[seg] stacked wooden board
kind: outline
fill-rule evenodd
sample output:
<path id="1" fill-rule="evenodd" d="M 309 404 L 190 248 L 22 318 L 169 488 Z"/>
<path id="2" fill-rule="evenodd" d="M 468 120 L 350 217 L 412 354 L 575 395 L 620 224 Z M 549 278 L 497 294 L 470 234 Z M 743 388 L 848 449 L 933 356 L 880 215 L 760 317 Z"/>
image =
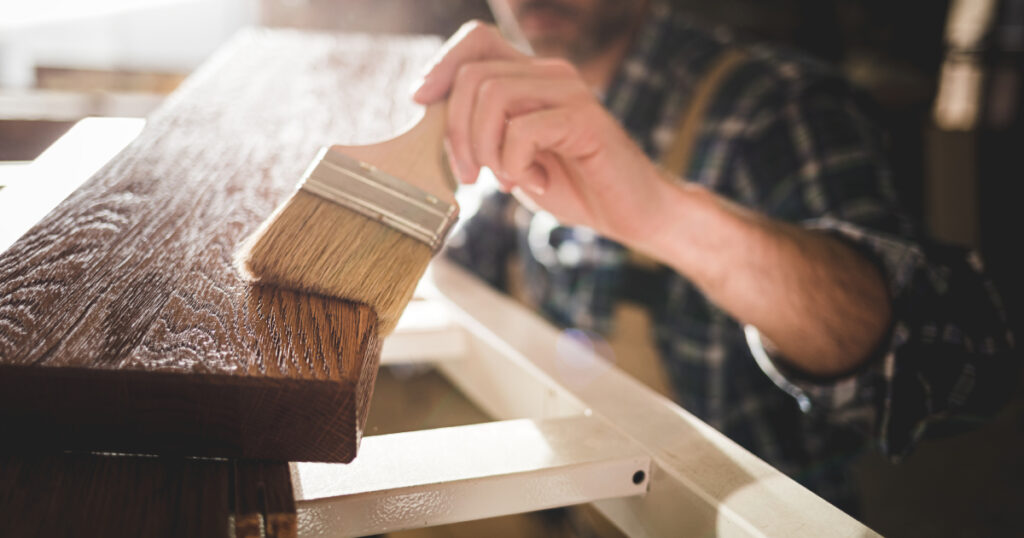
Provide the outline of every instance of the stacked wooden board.
<path id="1" fill-rule="evenodd" d="M 184 83 L 155 114 L 137 139 L 0 256 L 0 423 L 4 424 L 4 512 L 17 509 L 15 490 L 43 469 L 91 476 L 86 462 L 111 470 L 112 462 L 84 452 L 160 455 L 153 462 L 170 462 L 169 457 L 231 458 L 217 463 L 191 463 L 183 476 L 210 476 L 213 497 L 225 483 L 237 498 L 231 466 L 243 460 L 348 462 L 355 456 L 367 414 L 381 349 L 373 310 L 360 304 L 270 287 L 248 285 L 238 277 L 231 262 L 234 248 L 288 195 L 319 148 L 335 143 L 361 143 L 389 137 L 419 113 L 403 93 L 438 44 L 434 39 L 315 35 L 284 31 L 250 30 L 236 37 Z M 121 458 L 125 470 L 158 465 Z"/>

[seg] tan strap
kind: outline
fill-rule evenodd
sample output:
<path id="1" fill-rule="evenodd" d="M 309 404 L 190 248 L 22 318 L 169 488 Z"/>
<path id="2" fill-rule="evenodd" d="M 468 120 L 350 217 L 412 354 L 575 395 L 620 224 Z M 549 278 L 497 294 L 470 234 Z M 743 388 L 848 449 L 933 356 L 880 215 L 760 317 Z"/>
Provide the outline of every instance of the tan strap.
<path id="1" fill-rule="evenodd" d="M 662 156 L 661 165 L 667 171 L 682 178 L 688 169 L 696 141 L 707 110 L 721 85 L 734 70 L 739 65 L 748 57 L 742 49 L 730 48 L 720 53 L 698 83 L 690 102 L 679 121 L 673 143 Z"/>
<path id="2" fill-rule="evenodd" d="M 668 398 L 675 399 L 674 388 L 652 337 L 654 333 L 650 313 L 644 308 L 629 303 L 618 303 L 615 308 L 609 343 L 614 352 L 618 366 L 631 375 Z M 708 108 L 722 84 L 738 65 L 748 57 L 742 50 L 731 48 L 725 50 L 716 58 L 698 83 L 690 102 L 679 121 L 673 143 L 663 155 L 661 165 L 668 172 L 682 179 L 688 167 L 700 128 Z M 659 264 L 656 260 L 631 249 L 628 253 L 629 263 L 635 266 L 653 268 Z"/>
<path id="3" fill-rule="evenodd" d="M 702 78 L 698 82 L 690 102 L 679 120 L 673 143 L 662 155 L 661 165 L 664 170 L 677 177 L 683 178 L 689 166 L 698 134 L 707 110 L 721 85 L 737 66 L 747 59 L 747 53 L 741 49 L 731 48 L 724 50 L 714 59 Z M 652 268 L 657 266 L 658 262 L 644 254 L 630 250 L 627 254 L 631 264 L 643 267 Z"/>

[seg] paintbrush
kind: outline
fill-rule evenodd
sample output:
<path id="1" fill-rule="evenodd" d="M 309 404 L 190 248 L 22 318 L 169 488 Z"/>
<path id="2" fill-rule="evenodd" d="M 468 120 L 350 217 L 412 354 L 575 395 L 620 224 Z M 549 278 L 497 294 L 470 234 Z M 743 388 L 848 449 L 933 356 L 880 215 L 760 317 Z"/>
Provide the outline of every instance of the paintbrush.
<path id="1" fill-rule="evenodd" d="M 389 140 L 363 146 L 332 146 L 321 150 L 303 176 L 296 191 L 241 244 L 234 259 L 242 276 L 250 280 L 363 303 L 375 308 L 381 336 L 391 333 L 433 255 L 439 250 L 459 211 L 454 196 L 454 184 L 444 156 L 445 103 L 428 105 L 421 119 L 405 132 Z"/>

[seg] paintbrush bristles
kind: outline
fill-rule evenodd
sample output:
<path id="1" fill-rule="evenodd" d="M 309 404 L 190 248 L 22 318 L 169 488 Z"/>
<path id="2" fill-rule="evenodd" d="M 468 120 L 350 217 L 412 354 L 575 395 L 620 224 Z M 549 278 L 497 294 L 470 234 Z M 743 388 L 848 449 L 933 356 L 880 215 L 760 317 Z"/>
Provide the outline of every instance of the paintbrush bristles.
<path id="1" fill-rule="evenodd" d="M 242 244 L 235 259 L 239 272 L 250 280 L 364 303 L 374 308 L 378 317 L 378 330 L 381 335 L 388 335 L 394 328 L 432 257 L 432 251 L 427 245 L 379 222 L 300 190 L 295 193 Z"/>

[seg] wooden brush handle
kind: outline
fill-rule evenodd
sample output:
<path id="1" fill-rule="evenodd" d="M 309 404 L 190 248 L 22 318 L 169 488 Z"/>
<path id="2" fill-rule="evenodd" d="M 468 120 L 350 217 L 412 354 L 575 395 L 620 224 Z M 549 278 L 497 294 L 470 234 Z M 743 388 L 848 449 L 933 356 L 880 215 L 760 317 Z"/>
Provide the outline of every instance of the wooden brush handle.
<path id="1" fill-rule="evenodd" d="M 388 140 L 372 144 L 356 146 L 335 145 L 330 149 L 375 166 L 380 170 L 418 187 L 450 203 L 454 203 L 454 185 L 445 161 L 443 139 L 446 125 L 447 101 L 442 101 L 426 106 L 421 118 L 400 134 Z"/>

